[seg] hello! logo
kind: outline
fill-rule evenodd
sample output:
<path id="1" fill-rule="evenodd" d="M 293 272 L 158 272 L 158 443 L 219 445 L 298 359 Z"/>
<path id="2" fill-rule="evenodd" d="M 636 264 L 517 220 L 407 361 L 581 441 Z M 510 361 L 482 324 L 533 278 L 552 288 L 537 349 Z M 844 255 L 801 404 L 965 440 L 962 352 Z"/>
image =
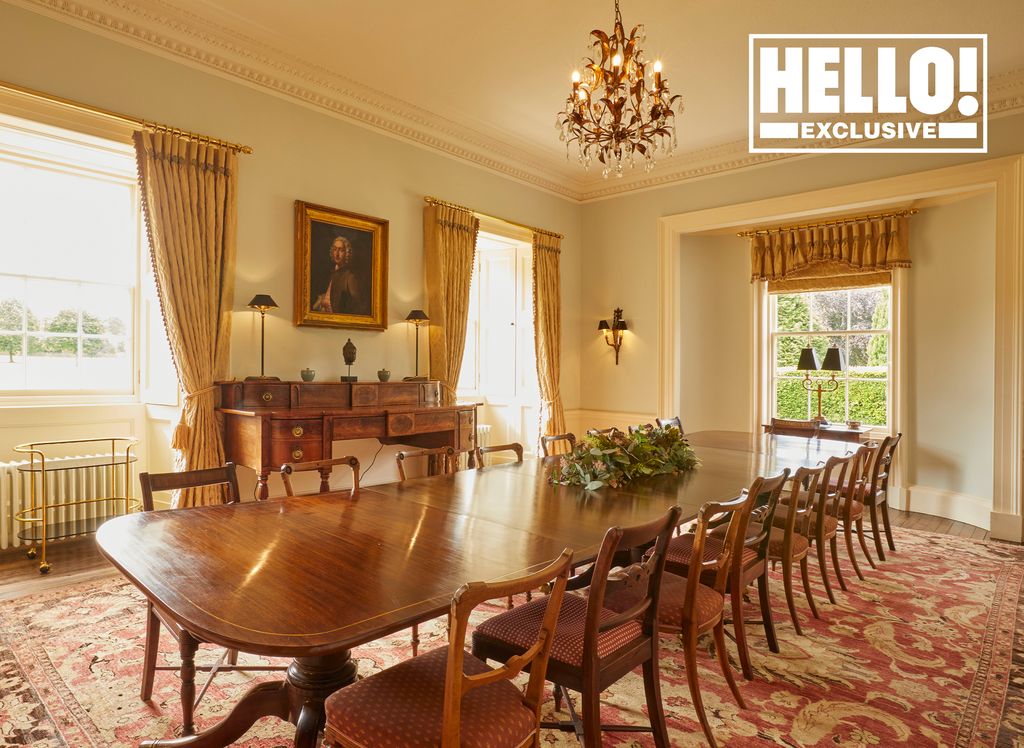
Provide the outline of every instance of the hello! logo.
<path id="1" fill-rule="evenodd" d="M 786 35 L 752 33 L 749 38 L 749 152 L 801 152 L 839 146 L 834 152 L 932 152 L 987 153 L 987 34 Z"/>

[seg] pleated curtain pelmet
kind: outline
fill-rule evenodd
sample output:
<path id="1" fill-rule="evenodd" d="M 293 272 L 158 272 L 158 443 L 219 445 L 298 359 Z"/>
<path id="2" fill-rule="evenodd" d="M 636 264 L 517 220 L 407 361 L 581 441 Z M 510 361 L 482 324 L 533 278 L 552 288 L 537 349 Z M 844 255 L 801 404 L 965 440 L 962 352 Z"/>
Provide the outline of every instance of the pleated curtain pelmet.
<path id="1" fill-rule="evenodd" d="M 751 236 L 751 281 L 768 281 L 770 292 L 817 290 L 887 282 L 894 267 L 911 267 L 907 217 L 899 215 L 814 227 L 772 230 Z"/>
<path id="2" fill-rule="evenodd" d="M 559 385 L 560 379 L 560 348 L 561 332 L 560 295 L 560 237 L 551 234 L 534 233 L 532 254 L 533 280 L 533 303 L 537 372 L 541 397 L 540 432 L 542 436 L 566 433 L 565 420 Z"/>
<path id="3" fill-rule="evenodd" d="M 229 361 L 230 315 L 233 300 L 236 248 L 237 216 L 237 155 L 233 150 L 164 133 L 137 131 L 134 137 L 142 199 L 158 292 L 170 345 L 184 399 L 184 408 L 172 438 L 172 447 L 178 451 L 179 469 L 190 470 L 221 466 L 224 461 L 224 448 L 216 412 L 214 382 L 227 376 Z M 221 502 L 221 486 L 185 490 L 174 499 L 177 507 Z"/>
<path id="4" fill-rule="evenodd" d="M 430 376 L 442 383 L 442 396 L 445 403 L 453 403 L 463 357 L 468 317 L 470 288 L 473 272 L 479 224 L 477 217 L 471 212 L 439 204 L 426 204 L 424 208 L 424 256 L 429 324 L 429 345 Z"/>

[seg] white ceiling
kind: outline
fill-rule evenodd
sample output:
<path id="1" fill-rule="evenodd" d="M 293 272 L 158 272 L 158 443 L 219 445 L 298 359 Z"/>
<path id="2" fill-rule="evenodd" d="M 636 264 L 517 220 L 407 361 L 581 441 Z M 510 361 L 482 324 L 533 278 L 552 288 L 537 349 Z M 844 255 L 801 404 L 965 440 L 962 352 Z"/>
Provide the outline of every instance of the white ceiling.
<path id="1" fill-rule="evenodd" d="M 195 49 L 214 47 L 221 58 L 241 60 L 255 70 L 320 88 L 346 102 L 335 110 L 350 116 L 360 107 L 400 122 L 395 131 L 416 139 L 411 130 L 439 132 L 453 145 L 444 149 L 521 178 L 532 172 L 540 185 L 577 198 L 600 193 L 599 175 L 585 175 L 575 163 L 568 163 L 553 123 L 568 91 L 570 73 L 586 51 L 591 28 L 611 29 L 614 0 L 442 0 L 433 3 L 336 0 L 142 0 L 130 4 L 111 0 L 83 0 L 115 30 L 126 34 L 125 20 L 144 28 L 159 27 L 167 40 L 186 38 Z M 690 177 L 709 159 L 724 160 L 745 152 L 747 105 L 747 33 L 989 33 L 989 79 L 1024 80 L 1024 0 L 975 0 L 969 3 L 928 0 L 620 0 L 625 25 L 646 24 L 646 54 L 662 60 L 673 92 L 683 94 L 687 110 L 679 121 L 679 151 L 668 172 Z M 68 4 L 37 0 L 15 0 L 20 4 L 53 14 L 74 15 Z M 650 180 L 626 180 L 627 186 L 648 186 Z"/>

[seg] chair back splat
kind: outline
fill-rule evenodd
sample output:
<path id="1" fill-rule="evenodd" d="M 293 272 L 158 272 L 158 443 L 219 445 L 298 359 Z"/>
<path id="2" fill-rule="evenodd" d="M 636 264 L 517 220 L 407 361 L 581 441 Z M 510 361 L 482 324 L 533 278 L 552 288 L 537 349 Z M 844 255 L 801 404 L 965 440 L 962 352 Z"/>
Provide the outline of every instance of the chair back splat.
<path id="1" fill-rule="evenodd" d="M 406 468 L 406 460 L 424 457 L 428 462 L 428 475 L 431 471 L 431 463 L 435 466 L 434 471 L 443 474 L 455 473 L 457 466 L 456 452 L 451 446 L 428 449 L 398 451 L 395 456 L 400 479 L 403 482 L 408 479 Z"/>
<path id="2" fill-rule="evenodd" d="M 215 485 L 225 485 L 225 491 L 221 501 L 226 504 L 239 503 L 240 497 L 235 464 L 230 462 L 221 467 L 189 471 L 165 473 L 140 473 L 139 477 L 142 493 L 143 511 L 152 511 L 154 507 L 153 494 L 157 492 L 178 490 Z"/>
<path id="3" fill-rule="evenodd" d="M 819 421 L 772 418 L 766 433 L 779 435 L 800 436 L 798 437 L 813 438 L 819 436 L 821 425 Z"/>
<path id="4" fill-rule="evenodd" d="M 684 433 L 680 417 L 678 416 L 674 416 L 669 418 L 657 418 L 656 422 L 659 428 L 675 428 L 682 434 Z"/>
<path id="5" fill-rule="evenodd" d="M 345 465 L 351 469 L 352 475 L 352 482 L 351 495 L 355 496 L 359 491 L 360 464 L 357 458 L 352 455 L 330 459 L 300 463 L 285 463 L 281 468 L 280 472 L 287 496 L 294 496 L 291 477 L 294 473 L 318 471 L 320 478 L 319 494 L 330 492 L 329 480 L 334 466 Z"/>
<path id="6" fill-rule="evenodd" d="M 552 456 L 549 445 L 561 442 L 567 443 L 569 451 L 574 450 L 576 445 L 576 437 L 572 432 L 566 432 L 568 433 L 541 436 L 540 443 L 543 457 L 548 457 Z"/>
<path id="7" fill-rule="evenodd" d="M 485 463 L 482 455 L 504 452 L 511 452 L 515 454 L 516 462 L 522 462 L 524 451 L 522 445 L 518 443 L 507 444 L 479 447 L 475 450 L 476 456 L 477 468 L 483 468 Z"/>

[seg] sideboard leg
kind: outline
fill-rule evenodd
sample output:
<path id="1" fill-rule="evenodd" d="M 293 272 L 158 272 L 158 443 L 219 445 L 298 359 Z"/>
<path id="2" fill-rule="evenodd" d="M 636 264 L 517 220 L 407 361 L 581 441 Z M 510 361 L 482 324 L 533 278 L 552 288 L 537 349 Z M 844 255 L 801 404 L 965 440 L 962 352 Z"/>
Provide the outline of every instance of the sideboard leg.
<path id="1" fill-rule="evenodd" d="M 257 499 L 261 501 L 266 501 L 269 497 L 268 478 L 269 480 L 270 471 L 266 471 L 258 473 L 257 488 Z"/>

